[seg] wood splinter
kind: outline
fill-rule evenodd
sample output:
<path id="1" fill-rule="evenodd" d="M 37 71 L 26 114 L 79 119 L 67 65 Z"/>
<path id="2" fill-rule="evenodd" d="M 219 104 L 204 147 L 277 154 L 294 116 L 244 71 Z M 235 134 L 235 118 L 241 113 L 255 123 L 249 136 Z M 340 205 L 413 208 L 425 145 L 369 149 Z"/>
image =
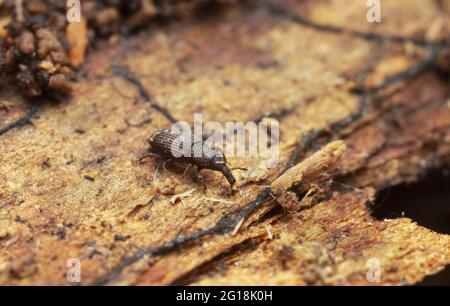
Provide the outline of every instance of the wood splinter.
<path id="1" fill-rule="evenodd" d="M 286 211 L 290 211 L 294 210 L 298 204 L 297 197 L 290 190 L 293 186 L 302 185 L 305 192 L 310 184 L 326 180 L 330 177 L 330 172 L 336 168 L 346 149 L 346 145 L 343 141 L 339 140 L 330 143 L 317 152 L 295 166 L 290 168 L 281 176 L 271 183 L 271 187 L 272 193 L 276 198 L 278 202 Z"/>

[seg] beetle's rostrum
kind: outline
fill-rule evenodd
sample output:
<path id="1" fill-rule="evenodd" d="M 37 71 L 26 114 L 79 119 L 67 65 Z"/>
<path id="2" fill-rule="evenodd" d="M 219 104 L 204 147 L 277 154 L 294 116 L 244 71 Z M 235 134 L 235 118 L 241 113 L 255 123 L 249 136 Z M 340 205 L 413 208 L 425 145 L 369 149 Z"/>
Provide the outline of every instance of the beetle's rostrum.
<path id="1" fill-rule="evenodd" d="M 236 180 L 226 163 L 226 159 L 223 151 L 217 148 L 213 148 L 204 142 L 202 138 L 198 136 L 186 131 L 167 128 L 156 131 L 148 140 L 149 145 L 150 144 L 149 152 L 156 154 L 164 158 L 178 162 L 196 165 L 198 170 L 207 169 L 220 172 L 224 175 L 228 182 L 232 185 L 236 182 Z M 188 147 L 188 153 L 184 148 Z"/>

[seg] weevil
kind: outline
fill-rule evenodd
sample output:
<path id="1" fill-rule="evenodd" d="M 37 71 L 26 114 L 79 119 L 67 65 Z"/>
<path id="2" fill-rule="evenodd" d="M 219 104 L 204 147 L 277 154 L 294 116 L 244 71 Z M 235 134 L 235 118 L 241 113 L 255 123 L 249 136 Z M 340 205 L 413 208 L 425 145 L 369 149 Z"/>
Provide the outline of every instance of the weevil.
<path id="1" fill-rule="evenodd" d="M 157 131 L 148 138 L 148 142 L 150 146 L 148 153 L 157 155 L 163 158 L 182 163 L 195 165 L 199 171 L 203 169 L 207 169 L 221 172 L 232 187 L 236 181 L 236 180 L 229 168 L 223 151 L 217 148 L 213 148 L 203 141 L 202 137 L 180 130 L 174 130 L 169 128 L 165 128 Z M 188 153 L 177 144 L 183 144 L 188 147 Z M 150 155 L 145 155 L 144 158 Z"/>

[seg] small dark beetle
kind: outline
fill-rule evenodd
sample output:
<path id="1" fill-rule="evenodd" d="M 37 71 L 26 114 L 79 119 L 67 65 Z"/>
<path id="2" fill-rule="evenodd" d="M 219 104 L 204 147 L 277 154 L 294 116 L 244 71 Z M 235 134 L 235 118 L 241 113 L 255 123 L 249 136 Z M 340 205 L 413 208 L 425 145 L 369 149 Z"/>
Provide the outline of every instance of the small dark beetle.
<path id="1" fill-rule="evenodd" d="M 198 170 L 207 169 L 215 171 L 219 171 L 224 175 L 232 187 L 236 180 L 226 164 L 226 159 L 221 149 L 212 148 L 205 143 L 202 138 L 193 134 L 167 128 L 156 131 L 148 140 L 150 146 L 149 152 L 174 161 L 184 163 L 196 165 Z M 188 148 L 187 152 L 178 145 L 182 143 Z"/>

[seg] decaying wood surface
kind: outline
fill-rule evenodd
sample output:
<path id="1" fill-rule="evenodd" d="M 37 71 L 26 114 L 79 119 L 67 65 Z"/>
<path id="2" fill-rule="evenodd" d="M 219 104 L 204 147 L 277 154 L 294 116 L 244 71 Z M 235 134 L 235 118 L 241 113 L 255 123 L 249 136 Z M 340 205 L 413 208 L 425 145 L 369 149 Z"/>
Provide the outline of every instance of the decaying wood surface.
<path id="1" fill-rule="evenodd" d="M 450 261 L 450 236 L 433 232 L 406 218 L 376 220 L 369 214 L 377 193 L 386 187 L 417 180 L 430 170 L 448 165 L 450 149 L 449 75 L 434 65 L 443 53 L 442 33 L 450 34 L 450 14 L 433 0 L 383 1 L 383 20 L 378 25 L 366 22 L 366 1 L 327 0 L 323 1 L 277 1 L 276 7 L 265 1 L 243 1 L 227 6 L 215 5 L 164 24 L 152 24 L 132 36 L 116 40 L 104 40 L 87 53 L 70 97 L 58 102 L 41 103 L 30 124 L 0 136 L 0 284 L 67 284 L 67 259 L 76 258 L 81 262 L 82 284 L 165 284 L 240 285 L 367 284 L 368 259 L 378 258 L 382 267 L 381 284 L 412 284 L 443 269 Z M 138 161 L 147 148 L 146 139 L 151 133 L 176 121 L 192 122 L 194 112 L 203 112 L 203 121 L 259 121 L 270 117 L 280 121 L 280 161 L 274 169 L 262 169 L 258 159 L 229 159 L 231 166 L 248 168 L 232 171 L 238 180 L 238 191 L 233 193 L 220 173 L 204 170 L 206 189 L 175 166 L 162 167 L 158 160 Z M 16 119 L 29 109 L 29 104 L 11 83 L 3 83 L 0 95 L 0 127 Z"/>

